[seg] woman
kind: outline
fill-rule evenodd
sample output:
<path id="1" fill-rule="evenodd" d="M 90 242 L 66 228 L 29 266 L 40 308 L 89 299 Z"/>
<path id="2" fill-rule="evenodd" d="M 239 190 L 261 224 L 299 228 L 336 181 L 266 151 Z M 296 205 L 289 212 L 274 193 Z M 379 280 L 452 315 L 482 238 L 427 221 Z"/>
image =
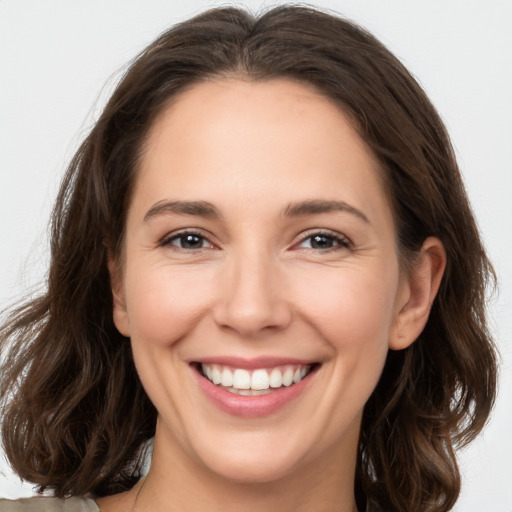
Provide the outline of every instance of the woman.
<path id="1" fill-rule="evenodd" d="M 461 487 L 454 448 L 468 442 L 483 428 L 494 399 L 496 373 L 494 348 L 485 325 L 485 286 L 494 277 L 474 221 L 446 132 L 432 105 L 404 67 L 368 33 L 346 21 L 308 8 L 280 7 L 256 18 L 239 9 L 212 10 L 171 29 L 143 52 L 128 71 L 68 169 L 54 210 L 51 266 L 47 294 L 13 312 L 1 333 L 2 344 L 13 344 L 3 368 L 3 441 L 12 466 L 22 477 L 69 500 L 38 498 L 22 503 L 0 502 L 1 510 L 73 508 L 106 512 L 188 510 L 450 510 Z M 144 445 L 154 436 L 154 450 L 149 474 L 141 480 Z"/>

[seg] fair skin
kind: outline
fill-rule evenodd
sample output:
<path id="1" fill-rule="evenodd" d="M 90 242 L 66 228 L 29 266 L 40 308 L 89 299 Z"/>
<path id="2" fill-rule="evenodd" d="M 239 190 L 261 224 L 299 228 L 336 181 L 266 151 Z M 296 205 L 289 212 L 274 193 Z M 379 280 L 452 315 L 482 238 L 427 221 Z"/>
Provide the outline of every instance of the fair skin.
<path id="1" fill-rule="evenodd" d="M 444 269 L 445 256 L 441 243 L 432 237 L 426 240 L 414 270 L 406 275 L 399 268 L 393 215 L 372 154 L 339 108 L 310 87 L 285 80 L 255 82 L 233 78 L 199 83 L 173 100 L 151 128 L 128 213 L 124 252 L 120 267 L 111 261 L 114 298 L 114 320 L 119 331 L 130 337 L 138 374 L 159 413 L 151 468 L 143 484 L 126 493 L 98 500 L 102 512 L 203 510 L 228 512 L 241 511 L 356 511 L 353 488 L 360 425 L 363 407 L 378 381 L 389 349 L 404 349 L 413 342 L 424 327 Z M 257 396 L 243 396 L 225 389 L 231 382 L 212 383 L 206 373 L 216 368 L 234 374 L 237 369 L 250 373 L 297 371 L 295 384 L 264 388 Z"/>

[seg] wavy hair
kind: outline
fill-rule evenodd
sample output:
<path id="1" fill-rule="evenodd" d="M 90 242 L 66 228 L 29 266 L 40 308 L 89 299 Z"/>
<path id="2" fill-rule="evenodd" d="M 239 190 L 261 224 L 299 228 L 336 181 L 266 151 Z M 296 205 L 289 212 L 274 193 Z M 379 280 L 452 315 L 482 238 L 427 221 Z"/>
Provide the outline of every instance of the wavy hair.
<path id="1" fill-rule="evenodd" d="M 61 497 L 89 493 L 100 496 L 131 488 L 141 474 L 140 447 L 155 434 L 156 411 L 138 380 L 128 340 L 115 329 L 112 317 L 113 304 L 106 251 L 120 257 L 127 210 L 144 142 L 153 121 L 175 95 L 200 82 L 214 77 L 235 76 L 256 81 L 285 78 L 308 84 L 338 104 L 350 119 L 380 164 L 394 213 L 400 259 L 406 268 L 429 235 L 440 238 L 447 252 L 447 267 L 427 325 L 417 341 L 404 351 L 390 351 L 380 381 L 366 406 L 362 422 L 355 491 L 358 505 L 369 510 L 439 512 L 449 510 L 457 499 L 461 483 L 454 449 L 472 440 L 485 424 L 494 400 L 496 384 L 496 353 L 486 325 L 486 291 L 496 277 L 484 251 L 445 127 L 422 89 L 396 57 L 364 29 L 345 19 L 307 7 L 282 5 L 258 16 L 237 8 L 213 9 L 171 28 L 141 53 L 127 70 L 101 115 L 69 165 L 52 214 L 51 261 L 45 294 L 10 311 L 0 330 L 0 342 L 5 352 L 2 370 L 2 439 L 9 461 L 20 476 Z"/>

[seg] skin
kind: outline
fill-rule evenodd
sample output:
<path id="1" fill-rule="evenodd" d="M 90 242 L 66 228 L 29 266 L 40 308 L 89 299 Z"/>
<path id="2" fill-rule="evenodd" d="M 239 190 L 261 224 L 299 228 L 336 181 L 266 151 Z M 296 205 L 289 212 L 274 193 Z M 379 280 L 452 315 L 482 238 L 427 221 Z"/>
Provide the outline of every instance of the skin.
<path id="1" fill-rule="evenodd" d="M 356 511 L 353 489 L 359 431 L 363 407 L 378 381 L 389 349 L 403 349 L 412 343 L 424 327 L 444 269 L 445 257 L 441 243 L 432 237 L 426 240 L 414 270 L 406 275 L 399 268 L 394 219 L 374 157 L 340 109 L 310 87 L 285 80 L 255 82 L 234 78 L 204 82 L 181 94 L 163 111 L 150 130 L 127 219 L 125 247 L 121 267 L 110 261 L 115 302 L 114 320 L 119 331 L 130 337 L 137 369 L 146 391 L 159 412 L 152 465 L 148 477 L 130 492 L 98 500 L 103 512 L 204 510 L 215 511 Z M 252 359 L 259 356 L 293 357 L 322 363 L 301 395 L 278 411 L 265 417 L 245 418 L 230 415 L 214 406 L 200 389 L 190 362 L 207 357 L 231 355 Z M 165 201 L 206 201 L 219 212 L 219 217 L 159 209 Z M 286 215 L 291 203 L 310 201 L 343 201 L 349 209 Z M 194 229 L 196 246 L 184 246 L 179 234 Z M 314 245 L 314 234 L 320 234 L 323 246 Z"/>

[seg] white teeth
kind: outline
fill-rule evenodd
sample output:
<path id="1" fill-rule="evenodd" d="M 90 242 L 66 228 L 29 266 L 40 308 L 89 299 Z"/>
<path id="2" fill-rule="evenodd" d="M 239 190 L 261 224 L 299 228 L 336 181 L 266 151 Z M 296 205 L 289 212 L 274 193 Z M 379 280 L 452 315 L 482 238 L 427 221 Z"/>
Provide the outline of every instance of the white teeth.
<path id="1" fill-rule="evenodd" d="M 289 365 L 277 367 L 270 369 L 258 369 L 251 371 L 244 369 L 236 369 L 216 364 L 202 364 L 202 370 L 204 375 L 213 383 L 221 386 L 230 392 L 246 396 L 266 394 L 276 389 L 284 386 L 288 387 L 301 381 L 308 373 L 311 367 L 310 365 Z"/>
<path id="2" fill-rule="evenodd" d="M 233 375 L 232 373 L 229 369 L 225 368 L 222 371 L 221 378 L 221 382 L 222 386 L 227 387 L 229 387 L 233 385 Z"/>
<path id="3" fill-rule="evenodd" d="M 248 371 L 244 369 L 236 369 L 234 372 L 232 385 L 236 388 L 242 390 L 251 388 L 251 377 Z"/>
<path id="4" fill-rule="evenodd" d="M 291 368 L 287 368 L 287 369 L 283 375 L 283 385 L 288 387 L 289 386 L 293 383 L 293 379 L 294 373 L 292 369 Z"/>
<path id="5" fill-rule="evenodd" d="M 261 395 L 268 394 L 271 392 L 269 389 L 261 390 L 256 390 L 250 389 L 246 390 L 244 389 L 240 390 L 233 387 L 229 387 L 224 389 L 232 393 L 244 396 L 257 396 Z"/>
<path id="6" fill-rule="evenodd" d="M 263 390 L 269 388 L 269 376 L 266 370 L 262 369 L 259 369 L 254 371 L 251 377 L 251 388 L 254 390 Z"/>
<path id="7" fill-rule="evenodd" d="M 282 386 L 282 375 L 281 371 L 277 368 L 275 368 L 271 371 L 270 376 L 270 387 L 273 388 L 278 388 Z"/>
<path id="8" fill-rule="evenodd" d="M 220 370 L 219 369 L 217 366 L 213 366 L 211 373 L 212 374 L 211 379 L 214 384 L 220 384 L 222 379 Z"/>
<path id="9" fill-rule="evenodd" d="M 252 396 L 257 396 L 267 394 L 271 392 L 268 388 L 263 390 L 258 390 L 252 389 L 251 392 Z"/>

